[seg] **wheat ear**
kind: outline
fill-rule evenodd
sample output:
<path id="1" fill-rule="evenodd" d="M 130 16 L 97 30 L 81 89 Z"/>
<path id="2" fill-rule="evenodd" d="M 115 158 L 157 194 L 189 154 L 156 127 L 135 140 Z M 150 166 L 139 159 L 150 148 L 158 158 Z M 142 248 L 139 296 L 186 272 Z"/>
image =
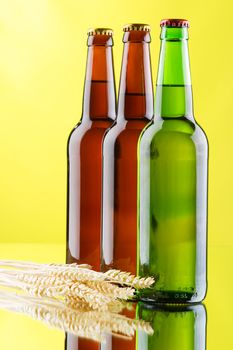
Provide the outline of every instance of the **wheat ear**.
<path id="1" fill-rule="evenodd" d="M 106 272 L 105 271 L 105 275 L 109 280 L 110 281 L 114 283 L 118 283 L 124 285 L 128 285 L 135 288 L 136 289 L 140 289 L 149 288 L 153 285 L 155 281 L 153 277 L 145 277 L 147 278 L 136 277 L 133 275 L 127 272 L 123 272 L 119 270 L 110 270 Z"/>

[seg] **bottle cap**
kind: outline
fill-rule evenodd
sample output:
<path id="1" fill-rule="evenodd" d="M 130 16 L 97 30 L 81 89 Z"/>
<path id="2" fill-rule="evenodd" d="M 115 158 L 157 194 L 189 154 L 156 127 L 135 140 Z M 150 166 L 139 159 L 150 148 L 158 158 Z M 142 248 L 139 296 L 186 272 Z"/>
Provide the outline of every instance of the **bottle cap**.
<path id="1" fill-rule="evenodd" d="M 151 25 L 139 23 L 133 23 L 131 24 L 127 24 L 123 26 L 123 30 L 124 32 L 133 31 L 145 31 L 150 32 L 151 29 L 150 26 Z"/>
<path id="2" fill-rule="evenodd" d="M 161 20 L 160 25 L 162 27 L 171 27 L 186 28 L 184 27 L 189 28 L 190 24 L 189 26 L 189 21 L 184 19 L 163 19 L 165 20 Z"/>
<path id="3" fill-rule="evenodd" d="M 88 36 L 95 35 L 107 35 L 112 36 L 113 34 L 113 30 L 110 28 L 92 28 L 88 29 L 88 33 L 87 31 Z"/>

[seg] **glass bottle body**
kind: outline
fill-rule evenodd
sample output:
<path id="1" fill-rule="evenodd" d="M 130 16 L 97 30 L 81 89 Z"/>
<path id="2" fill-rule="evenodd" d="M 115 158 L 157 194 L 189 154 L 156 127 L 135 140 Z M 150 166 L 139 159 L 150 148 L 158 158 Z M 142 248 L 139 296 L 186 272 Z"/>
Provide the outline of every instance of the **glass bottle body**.
<path id="1" fill-rule="evenodd" d="M 102 143 L 105 132 L 112 124 L 112 119 L 107 120 L 87 121 L 77 126 L 71 134 L 69 140 L 69 172 L 68 177 L 69 199 L 69 209 L 68 213 L 69 229 L 69 235 L 67 249 L 67 262 L 71 263 L 75 262 L 89 264 L 96 270 L 100 270 L 100 248 L 101 226 L 101 199 L 102 177 Z"/>
<path id="2" fill-rule="evenodd" d="M 103 240 L 102 245 L 103 249 L 102 256 L 102 270 L 104 271 L 110 268 L 120 269 L 126 271 L 136 272 L 137 216 L 137 147 L 138 139 L 142 130 L 148 122 L 148 119 L 140 120 L 120 121 L 106 134 L 103 147 L 103 172 L 104 176 L 103 207 Z"/>
<path id="3" fill-rule="evenodd" d="M 139 171 L 140 182 L 139 189 L 139 229 L 140 233 L 139 240 L 139 267 L 138 274 L 142 276 L 153 275 L 156 280 L 155 287 L 140 294 L 142 299 L 165 302 L 198 302 L 204 299 L 206 291 L 206 232 L 207 168 L 208 145 L 205 135 L 201 128 L 194 122 L 185 118 L 179 119 L 157 120 L 144 131 L 141 137 L 139 155 L 140 162 Z"/>

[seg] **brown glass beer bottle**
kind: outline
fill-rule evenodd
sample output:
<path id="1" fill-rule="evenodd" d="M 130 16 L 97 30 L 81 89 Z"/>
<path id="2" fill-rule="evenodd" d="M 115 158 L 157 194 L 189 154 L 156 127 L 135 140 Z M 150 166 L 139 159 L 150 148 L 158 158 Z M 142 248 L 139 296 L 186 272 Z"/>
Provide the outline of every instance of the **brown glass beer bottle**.
<path id="1" fill-rule="evenodd" d="M 118 112 L 116 124 L 108 131 L 104 138 L 103 147 L 103 181 L 102 222 L 102 246 L 101 269 L 104 271 L 110 268 L 114 268 L 129 271 L 136 274 L 136 252 L 137 230 L 137 146 L 139 137 L 142 130 L 153 117 L 153 88 L 151 72 L 150 51 L 150 26 L 143 24 L 131 24 L 124 26 L 124 35 L 123 39 L 124 45 L 123 57 L 119 93 Z"/>
<path id="2" fill-rule="evenodd" d="M 112 34 L 112 30 L 107 28 L 96 28 L 88 31 L 88 52 L 83 100 L 83 110 L 81 120 L 71 133 L 68 142 L 68 198 L 67 203 L 68 207 L 67 214 L 67 263 L 89 263 L 96 271 L 100 270 L 100 245 L 101 223 L 102 161 L 102 145 L 103 137 L 106 131 L 112 124 L 116 116 L 116 109 L 115 86 L 112 50 L 113 43 Z"/>

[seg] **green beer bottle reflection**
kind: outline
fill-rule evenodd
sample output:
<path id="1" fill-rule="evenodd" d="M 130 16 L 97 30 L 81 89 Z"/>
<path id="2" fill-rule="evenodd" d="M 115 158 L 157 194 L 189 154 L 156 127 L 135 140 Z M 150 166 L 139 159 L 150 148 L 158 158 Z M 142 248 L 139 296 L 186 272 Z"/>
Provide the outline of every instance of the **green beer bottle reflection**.
<path id="1" fill-rule="evenodd" d="M 139 318 L 150 323 L 154 331 L 153 335 L 147 335 L 144 331 L 140 330 L 137 331 L 137 350 L 206 350 L 206 313 L 204 305 L 182 306 L 173 305 L 155 306 L 139 302 L 137 312 Z"/>
<path id="2" fill-rule="evenodd" d="M 138 263 L 138 274 L 142 276 L 152 275 L 158 280 L 154 288 L 143 292 L 140 296 L 142 300 L 148 300 L 160 302 L 199 302 L 204 299 L 206 292 L 206 263 L 207 169 L 208 147 L 206 136 L 193 117 L 192 92 L 188 50 L 188 21 L 176 19 L 161 21 L 161 46 L 155 104 L 155 119 L 142 132 L 138 148 L 139 168 L 139 184 L 138 195 L 139 212 Z"/>

